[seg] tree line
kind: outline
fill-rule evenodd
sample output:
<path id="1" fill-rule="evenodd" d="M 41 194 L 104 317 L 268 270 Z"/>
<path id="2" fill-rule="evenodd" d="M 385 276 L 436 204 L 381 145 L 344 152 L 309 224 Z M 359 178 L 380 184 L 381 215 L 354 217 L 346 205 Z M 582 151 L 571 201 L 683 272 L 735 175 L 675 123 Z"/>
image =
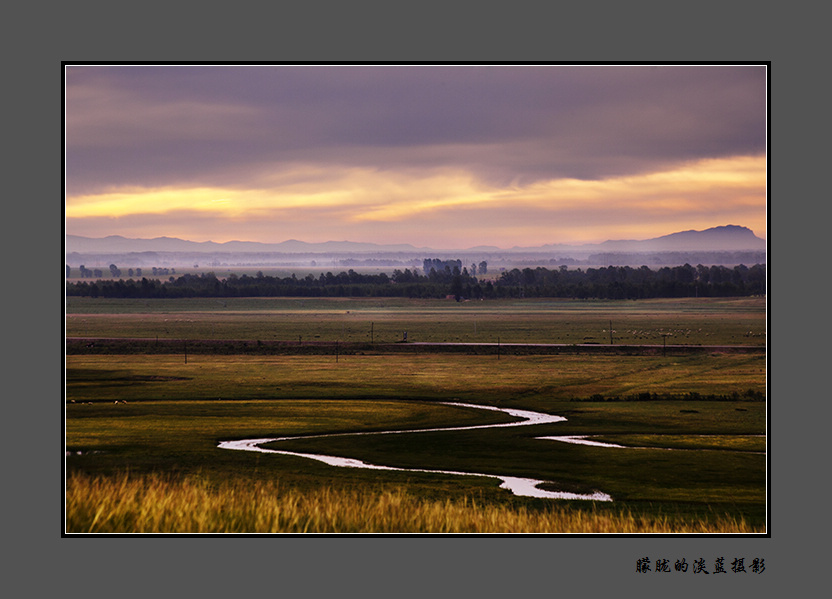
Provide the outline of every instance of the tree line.
<path id="1" fill-rule="evenodd" d="M 282 278 L 258 273 L 254 276 L 233 274 L 220 280 L 214 273 L 186 274 L 164 280 L 149 278 L 66 282 L 66 295 L 72 296 L 131 298 L 244 297 L 384 297 L 477 299 L 521 298 L 632 299 L 695 297 L 724 297 L 762 295 L 766 293 L 767 270 L 765 265 L 725 267 L 725 266 L 686 265 L 653 270 L 645 266 L 635 268 L 627 266 L 578 269 L 517 268 L 503 272 L 494 281 L 477 279 L 466 267 L 431 268 L 427 275 L 415 269 L 394 270 L 393 274 L 362 274 L 351 270 L 337 274 L 328 272 L 317 277 L 311 274 L 299 279 L 296 275 Z"/>
<path id="2" fill-rule="evenodd" d="M 79 266 L 79 273 L 81 278 L 93 278 L 98 279 L 103 277 L 103 270 L 99 268 L 89 269 L 83 264 Z M 152 276 L 165 276 L 176 273 L 175 268 L 162 268 L 152 267 Z M 120 278 L 123 272 L 114 264 L 110 264 L 109 267 L 110 276 L 114 278 Z M 127 272 L 127 277 L 142 277 L 143 273 L 142 268 L 129 268 Z M 67 263 L 66 268 L 66 278 L 72 277 L 72 269 Z"/>

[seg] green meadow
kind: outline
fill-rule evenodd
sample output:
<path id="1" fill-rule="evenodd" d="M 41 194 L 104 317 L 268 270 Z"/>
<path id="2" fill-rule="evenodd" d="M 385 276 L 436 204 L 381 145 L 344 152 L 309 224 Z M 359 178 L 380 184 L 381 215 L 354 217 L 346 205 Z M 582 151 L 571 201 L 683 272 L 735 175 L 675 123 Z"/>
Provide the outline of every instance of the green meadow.
<path id="1" fill-rule="evenodd" d="M 710 352 L 687 355 L 477 355 L 473 353 L 390 353 L 371 348 L 346 355 L 74 354 L 66 355 L 66 532 L 471 533 L 765 533 L 767 519 L 766 354 Z M 158 300 L 95 300 L 72 297 L 67 305 L 66 336 L 192 339 L 294 339 L 347 340 L 370 334 L 378 344 L 399 339 L 402 330 L 422 341 L 482 341 L 571 343 L 567 339 L 592 337 L 601 344 L 612 326 L 615 343 L 622 343 L 628 330 L 677 334 L 674 344 L 765 344 L 765 300 L 671 300 L 640 302 L 430 302 L 399 300 Z M 347 457 L 396 468 L 444 470 L 535 478 L 546 481 L 543 489 L 610 494 L 612 502 L 568 501 L 514 496 L 491 477 L 332 467 L 303 457 L 218 449 L 224 439 L 293 437 L 270 445 L 273 449 Z M 458 431 L 317 437 L 311 435 L 471 426 L 513 421 L 504 413 L 444 405 L 449 401 L 538 411 L 567 418 L 553 424 Z M 581 434 L 626 448 L 575 445 L 539 437 Z M 648 336 L 628 343 L 658 343 Z"/>

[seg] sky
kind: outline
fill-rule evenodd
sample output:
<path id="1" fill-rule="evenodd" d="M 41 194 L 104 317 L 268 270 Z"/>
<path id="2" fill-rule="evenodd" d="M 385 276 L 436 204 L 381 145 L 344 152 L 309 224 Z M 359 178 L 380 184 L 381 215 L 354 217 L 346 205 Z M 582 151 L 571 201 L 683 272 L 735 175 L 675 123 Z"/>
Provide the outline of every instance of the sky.
<path id="1" fill-rule="evenodd" d="M 559 243 L 580 244 L 623 239 L 648 239 L 676 232 L 731 224 L 749 227 L 758 237 L 767 238 L 767 68 L 763 65 L 658 65 L 66 65 L 65 70 L 65 233 L 90 237 L 117 235 L 134 238 L 175 237 L 196 241 L 351 241 L 461 249 L 482 245 L 507 248 Z"/>

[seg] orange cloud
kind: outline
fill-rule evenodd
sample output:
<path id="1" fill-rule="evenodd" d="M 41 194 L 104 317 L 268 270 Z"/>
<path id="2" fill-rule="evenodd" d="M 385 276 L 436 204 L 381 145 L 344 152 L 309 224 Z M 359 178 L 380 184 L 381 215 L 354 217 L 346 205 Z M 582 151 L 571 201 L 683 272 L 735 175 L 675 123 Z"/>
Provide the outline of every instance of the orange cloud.
<path id="1" fill-rule="evenodd" d="M 395 227 L 398 235 L 409 234 L 408 241 L 415 243 L 428 232 L 435 238 L 452 229 L 458 236 L 462 228 L 473 243 L 494 243 L 497 236 L 510 245 L 552 242 L 553 236 L 566 242 L 589 242 L 615 238 L 645 238 L 691 228 L 705 228 L 721 224 L 743 224 L 764 238 L 766 215 L 766 156 L 741 156 L 697 161 L 659 172 L 598 180 L 558 179 L 508 187 L 485 184 L 463 169 L 381 170 L 362 168 L 322 169 L 308 164 L 257 179 L 259 189 L 206 187 L 134 188 L 66 198 L 66 217 L 70 221 L 167 214 L 181 218 L 186 214 L 235 223 L 240 239 L 249 225 L 262 230 L 263 221 L 292 222 L 297 239 L 332 231 L 328 238 L 366 238 L 368 226 Z"/>

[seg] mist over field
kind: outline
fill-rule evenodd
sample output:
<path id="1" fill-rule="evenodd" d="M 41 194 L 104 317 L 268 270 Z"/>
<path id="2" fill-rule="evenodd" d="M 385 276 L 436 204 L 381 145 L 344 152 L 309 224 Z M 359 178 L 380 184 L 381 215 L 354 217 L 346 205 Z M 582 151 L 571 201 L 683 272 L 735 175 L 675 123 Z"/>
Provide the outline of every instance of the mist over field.
<path id="1" fill-rule="evenodd" d="M 598 244 L 570 245 L 553 243 L 535 247 L 500 248 L 491 246 L 452 249 L 417 247 L 408 244 L 386 245 L 345 241 L 316 243 L 291 240 L 273 244 L 237 241 L 222 243 L 189 241 L 175 238 L 133 239 L 116 236 L 94 238 L 66 235 L 66 262 L 71 267 L 106 266 L 111 263 L 142 267 L 159 266 L 207 269 L 232 266 L 265 266 L 307 269 L 362 269 L 389 270 L 396 268 L 421 268 L 424 258 L 460 259 L 466 264 L 488 262 L 492 269 L 534 266 L 666 266 L 686 264 L 723 265 L 766 263 L 766 241 L 757 237 L 746 227 L 729 225 L 700 231 L 683 231 L 648 240 L 613 240 Z"/>

